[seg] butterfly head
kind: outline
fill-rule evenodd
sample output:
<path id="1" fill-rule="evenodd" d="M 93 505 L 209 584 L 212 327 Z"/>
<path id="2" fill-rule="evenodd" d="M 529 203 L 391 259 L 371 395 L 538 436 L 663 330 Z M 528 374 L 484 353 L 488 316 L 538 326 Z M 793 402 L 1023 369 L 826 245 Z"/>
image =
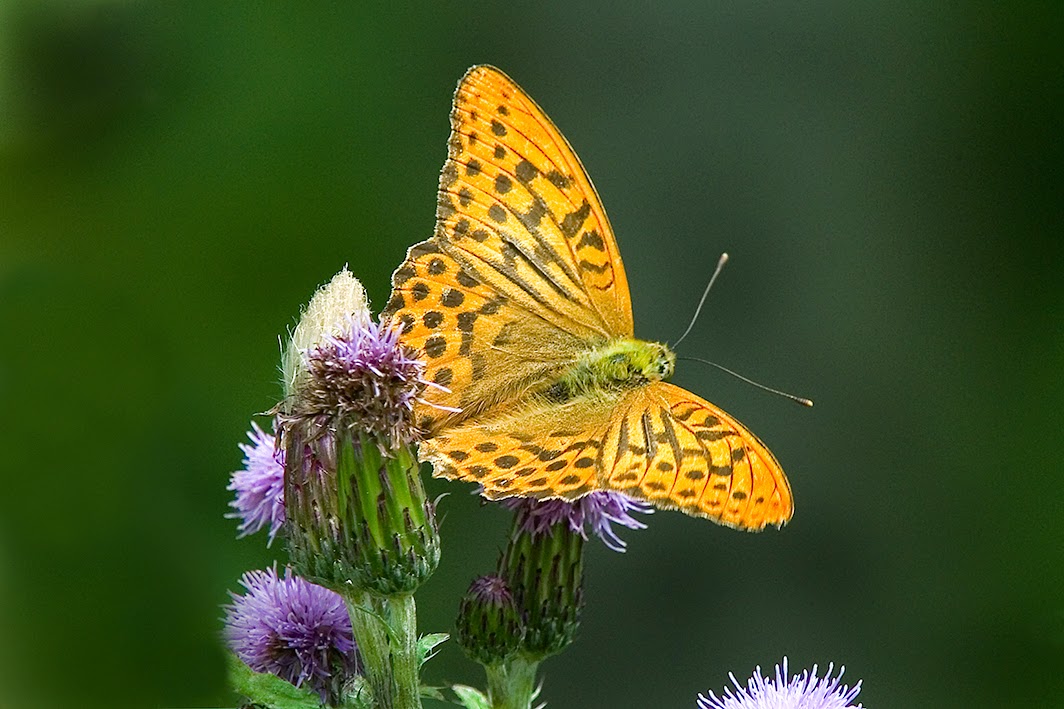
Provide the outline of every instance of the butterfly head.
<path id="1" fill-rule="evenodd" d="M 609 345 L 601 358 L 605 369 L 610 372 L 607 376 L 618 381 L 626 381 L 637 385 L 643 383 L 670 379 L 675 370 L 675 354 L 665 345 L 660 343 L 631 339 L 621 339 Z"/>
<path id="2" fill-rule="evenodd" d="M 633 359 L 633 364 L 646 380 L 652 381 L 667 380 L 674 374 L 676 356 L 666 345 L 655 342 L 637 342 L 642 346 Z"/>

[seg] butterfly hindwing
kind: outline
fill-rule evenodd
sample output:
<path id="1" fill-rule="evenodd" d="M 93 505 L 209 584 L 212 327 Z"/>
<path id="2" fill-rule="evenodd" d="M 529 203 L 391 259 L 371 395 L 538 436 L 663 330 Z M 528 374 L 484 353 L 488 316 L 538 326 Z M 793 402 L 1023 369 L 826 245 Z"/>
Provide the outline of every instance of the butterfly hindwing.
<path id="1" fill-rule="evenodd" d="M 436 476 L 481 484 L 484 496 L 494 499 L 515 496 L 574 499 L 595 490 L 613 490 L 650 502 L 661 509 L 675 509 L 740 529 L 755 530 L 787 522 L 794 511 L 788 482 L 770 451 L 739 422 L 708 402 L 672 384 L 658 382 L 635 389 L 622 396 L 592 395 L 561 404 L 535 403 L 514 414 L 458 426 L 422 443 L 422 455 L 433 462 Z"/>
<path id="2" fill-rule="evenodd" d="M 574 499 L 600 488 L 601 453 L 609 417 L 618 398 L 597 396 L 573 401 L 561 405 L 544 402 L 533 404 L 511 415 L 502 416 L 484 423 L 467 423 L 421 443 L 421 456 L 433 462 L 435 476 L 478 483 L 483 487 L 482 495 L 491 499 L 515 496 Z"/>
<path id="3" fill-rule="evenodd" d="M 738 421 L 707 401 L 677 386 L 662 381 L 633 390 L 617 405 L 603 444 L 601 486 L 648 501 L 663 509 L 678 509 L 690 515 L 710 518 L 723 524 L 741 529 L 758 530 L 769 524 L 779 526 L 789 520 L 794 510 L 789 484 L 778 463 L 764 444 Z"/>

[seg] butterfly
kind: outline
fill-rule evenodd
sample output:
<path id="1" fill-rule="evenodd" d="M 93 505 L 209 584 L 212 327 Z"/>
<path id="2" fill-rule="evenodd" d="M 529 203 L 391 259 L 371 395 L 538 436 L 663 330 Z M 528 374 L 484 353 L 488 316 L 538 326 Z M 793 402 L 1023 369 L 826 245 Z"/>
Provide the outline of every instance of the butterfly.
<path id="1" fill-rule="evenodd" d="M 400 330 L 400 341 L 420 352 L 427 363 L 426 378 L 435 383 L 414 413 L 424 436 L 419 455 L 433 464 L 435 476 L 478 483 L 488 499 L 522 496 L 574 500 L 595 490 L 610 490 L 739 529 L 754 530 L 787 522 L 794 512 L 790 485 L 775 457 L 753 433 L 712 403 L 666 381 L 674 372 L 675 356 L 666 345 L 635 339 L 629 289 L 615 237 L 594 187 L 571 146 L 539 106 L 501 70 L 483 65 L 468 69 L 454 94 L 448 156 L 441 173 L 434 236 L 411 247 L 392 279 L 392 295 L 382 315 Z"/>

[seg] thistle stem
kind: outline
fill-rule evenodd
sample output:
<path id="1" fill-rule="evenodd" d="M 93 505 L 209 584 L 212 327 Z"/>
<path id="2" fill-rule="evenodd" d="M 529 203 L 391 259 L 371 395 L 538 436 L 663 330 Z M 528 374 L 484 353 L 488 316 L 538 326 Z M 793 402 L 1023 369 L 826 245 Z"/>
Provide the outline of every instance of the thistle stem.
<path id="1" fill-rule="evenodd" d="M 536 694 L 536 674 L 539 662 L 518 655 L 505 663 L 486 667 L 488 686 L 488 694 L 492 709 L 530 709 Z"/>
<path id="2" fill-rule="evenodd" d="M 364 674 L 374 694 L 374 706 L 384 709 L 390 709 L 395 705 L 393 699 L 394 694 L 393 677 L 388 629 L 380 616 L 381 609 L 373 596 L 365 591 L 353 591 L 343 594 L 348 610 L 364 669 Z"/>
<path id="3" fill-rule="evenodd" d="M 400 594 L 386 599 L 389 611 L 392 634 L 392 669 L 396 687 L 394 707 L 398 709 L 421 709 L 419 670 L 417 652 L 416 607 L 415 601 L 412 594 Z"/>

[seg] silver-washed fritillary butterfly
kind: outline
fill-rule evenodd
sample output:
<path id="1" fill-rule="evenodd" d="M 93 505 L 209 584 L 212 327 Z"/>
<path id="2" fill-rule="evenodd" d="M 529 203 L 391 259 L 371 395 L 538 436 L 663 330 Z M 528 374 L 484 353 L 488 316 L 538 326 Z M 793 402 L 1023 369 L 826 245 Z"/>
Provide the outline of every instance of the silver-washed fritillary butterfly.
<path id="1" fill-rule="evenodd" d="M 420 350 L 428 363 L 428 377 L 447 390 L 430 390 L 417 415 L 427 437 L 420 449 L 438 476 L 479 483 L 489 499 L 519 496 L 574 499 L 596 490 L 611 490 L 740 529 L 753 530 L 786 523 L 794 511 L 789 483 L 773 455 L 753 433 L 712 403 L 665 381 L 673 372 L 675 357 L 666 345 L 634 339 L 631 303 L 624 268 L 609 221 L 588 176 L 565 138 L 535 102 L 505 74 L 491 66 L 476 66 L 463 77 L 454 96 L 448 157 L 441 173 L 435 236 L 410 248 L 406 259 L 393 275 L 393 292 L 385 313 L 402 332 L 402 342 Z"/>

